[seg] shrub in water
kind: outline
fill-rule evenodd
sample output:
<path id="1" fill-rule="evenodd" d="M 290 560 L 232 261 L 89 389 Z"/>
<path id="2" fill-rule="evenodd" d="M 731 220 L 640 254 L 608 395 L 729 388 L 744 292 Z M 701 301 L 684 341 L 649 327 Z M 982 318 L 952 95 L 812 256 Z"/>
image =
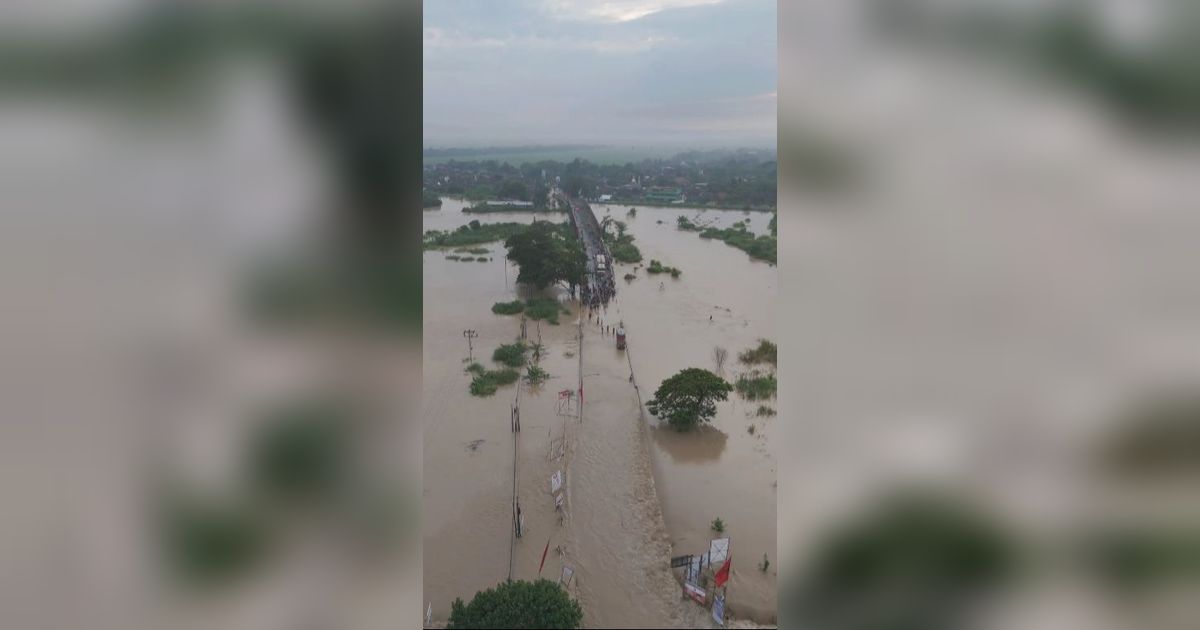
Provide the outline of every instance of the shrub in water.
<path id="1" fill-rule="evenodd" d="M 515 300 L 511 302 L 501 302 L 495 303 L 492 307 L 492 312 L 496 314 L 510 315 L 520 313 L 525 310 L 525 304 L 519 300 Z"/>
<path id="2" fill-rule="evenodd" d="M 495 350 L 492 357 L 494 361 L 501 363 L 509 367 L 515 368 L 525 365 L 526 359 L 527 346 L 521 342 L 517 342 L 513 344 L 502 345 Z"/>

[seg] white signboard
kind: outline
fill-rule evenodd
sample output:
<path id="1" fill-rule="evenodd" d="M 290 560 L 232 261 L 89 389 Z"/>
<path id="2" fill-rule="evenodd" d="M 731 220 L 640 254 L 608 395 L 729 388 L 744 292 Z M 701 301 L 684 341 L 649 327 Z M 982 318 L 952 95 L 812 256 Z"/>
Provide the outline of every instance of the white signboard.
<path id="1" fill-rule="evenodd" d="M 565 588 L 569 587 L 570 582 L 573 576 L 573 569 L 567 566 L 563 566 L 559 584 Z"/>
<path id="2" fill-rule="evenodd" d="M 728 556 L 729 544 L 729 538 L 714 539 L 710 543 L 710 549 L 708 555 L 708 562 L 714 566 L 723 564 Z"/>
<path id="3" fill-rule="evenodd" d="M 551 483 L 552 493 L 557 493 L 561 489 L 563 480 L 562 471 L 558 470 L 552 475 L 551 479 Z"/>

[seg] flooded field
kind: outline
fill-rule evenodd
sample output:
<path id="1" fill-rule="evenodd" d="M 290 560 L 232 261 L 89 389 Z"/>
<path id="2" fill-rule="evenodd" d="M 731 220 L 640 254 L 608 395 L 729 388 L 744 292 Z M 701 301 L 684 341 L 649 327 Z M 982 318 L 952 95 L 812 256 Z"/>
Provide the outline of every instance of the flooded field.
<path id="1" fill-rule="evenodd" d="M 466 329 L 475 329 L 473 357 L 488 359 L 495 348 L 520 336 L 520 316 L 493 315 L 491 304 L 517 298 L 516 267 L 505 268 L 501 243 L 487 245 L 490 260 L 463 262 L 446 259 L 446 251 L 424 253 L 424 592 L 437 620 L 446 620 L 454 597 L 466 599 L 512 575 L 515 580 L 535 578 L 544 548 L 550 548 L 541 576 L 556 580 L 566 565 L 575 571 L 570 590 L 583 606 L 586 627 L 708 627 L 707 611 L 681 598 L 679 586 L 668 568 L 670 556 L 703 552 L 715 533 L 708 528 L 713 519 L 723 519 L 735 559 L 728 594 L 731 617 L 773 623 L 775 604 L 775 463 L 769 440 L 777 419 L 750 417 L 758 406 L 735 398 L 721 404 L 711 427 L 692 435 L 657 429 L 655 418 L 639 413 L 639 395 L 647 401 L 662 380 L 687 366 L 713 369 L 713 347 L 722 346 L 730 352 L 724 370 L 727 380 L 743 370 L 735 356 L 762 338 L 774 338 L 775 269 L 732 247 L 675 229 L 675 216 L 698 211 L 673 208 L 639 208 L 636 217 L 626 217 L 627 208 L 597 206 L 598 219 L 609 213 L 628 224 L 647 263 L 652 257 L 684 271 L 680 277 L 650 276 L 633 265 L 617 265 L 618 278 L 635 272 L 636 280 L 618 280 L 617 298 L 600 317 L 606 325 L 624 320 L 629 338 L 628 353 L 616 350 L 614 339 L 572 306 L 557 326 L 529 321 L 526 336 L 546 347 L 541 364 L 552 378 L 539 387 L 509 385 L 485 399 L 468 394 Z M 451 229 L 469 222 L 566 220 L 566 214 L 515 213 L 471 215 L 461 213 L 462 203 L 446 198 L 441 209 L 425 211 L 425 229 Z M 701 218 L 723 228 L 746 217 L 752 231 L 765 233 L 769 215 L 707 210 Z M 558 469 L 564 471 L 566 499 L 560 524 L 549 481 Z M 523 538 L 510 540 L 514 478 L 525 524 Z M 582 375 L 585 407 L 559 402 L 559 390 L 576 389 Z M 509 415 L 518 401 L 522 426 L 515 445 Z M 772 564 L 766 573 L 755 568 L 766 553 Z"/>

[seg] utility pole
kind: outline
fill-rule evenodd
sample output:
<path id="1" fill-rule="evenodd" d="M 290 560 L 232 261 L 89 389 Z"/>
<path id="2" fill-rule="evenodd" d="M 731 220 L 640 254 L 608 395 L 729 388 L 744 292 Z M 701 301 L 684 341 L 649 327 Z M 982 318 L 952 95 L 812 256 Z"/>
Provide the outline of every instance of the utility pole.
<path id="1" fill-rule="evenodd" d="M 468 339 L 469 351 L 469 361 L 473 359 L 473 345 L 472 340 L 478 336 L 477 332 L 473 329 L 463 330 L 463 336 Z"/>

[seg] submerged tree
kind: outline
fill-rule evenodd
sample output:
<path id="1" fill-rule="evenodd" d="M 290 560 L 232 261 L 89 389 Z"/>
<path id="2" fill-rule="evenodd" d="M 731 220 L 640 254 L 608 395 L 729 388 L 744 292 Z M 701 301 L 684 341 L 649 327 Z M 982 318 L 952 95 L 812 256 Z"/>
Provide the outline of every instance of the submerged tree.
<path id="1" fill-rule="evenodd" d="M 715 401 L 726 400 L 733 387 L 723 379 L 709 371 L 698 368 L 687 368 L 664 381 L 647 404 L 651 413 L 661 418 L 666 418 L 672 427 L 680 431 L 688 430 L 703 422 L 710 421 L 716 412 Z"/>
<path id="2" fill-rule="evenodd" d="M 713 357 L 715 365 L 715 371 L 717 374 L 721 374 L 729 352 L 724 348 L 720 346 L 715 346 L 713 350 Z"/>
<path id="3" fill-rule="evenodd" d="M 1018 547 L 1000 524 L 967 505 L 946 497 L 905 493 L 888 500 L 832 530 L 792 588 L 786 605 L 800 626 L 833 630 L 875 630 L 883 628 L 935 630 L 950 630 L 964 627 L 971 612 L 1016 575 Z"/>
<path id="4" fill-rule="evenodd" d="M 581 284 L 586 271 L 586 259 L 579 241 L 560 226 L 547 222 L 540 221 L 534 223 L 527 229 L 508 238 L 504 244 L 508 250 L 507 258 L 519 264 L 518 282 L 534 287 L 540 290 L 559 282 L 566 284 L 573 294 L 575 286 Z"/>
<path id="5" fill-rule="evenodd" d="M 528 629 L 539 628 L 570 629 L 579 628 L 582 620 L 582 611 L 580 605 L 569 597 L 566 591 L 550 580 L 540 579 L 534 582 L 522 581 L 509 581 L 487 590 L 478 592 L 468 605 L 458 598 L 453 602 L 448 627 L 454 629 L 493 628 L 505 628 Z"/>

